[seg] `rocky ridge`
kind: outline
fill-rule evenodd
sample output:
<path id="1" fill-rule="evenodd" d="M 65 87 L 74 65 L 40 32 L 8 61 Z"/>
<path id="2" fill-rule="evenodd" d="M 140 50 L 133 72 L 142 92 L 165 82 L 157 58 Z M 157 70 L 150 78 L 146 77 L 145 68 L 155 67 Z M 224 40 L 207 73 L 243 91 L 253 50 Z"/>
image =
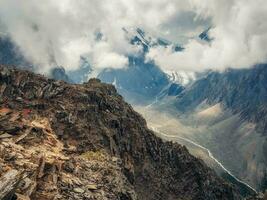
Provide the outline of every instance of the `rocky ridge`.
<path id="1" fill-rule="evenodd" d="M 163 141 L 147 128 L 145 120 L 127 104 L 112 85 L 104 84 L 96 79 L 92 79 L 88 82 L 81 85 L 70 84 L 60 81 L 55 81 L 33 73 L 0 66 L 0 185 L 8 191 L 0 191 L 0 197 L 7 199 L 37 199 L 119 199 L 123 200 L 130 199 L 195 199 L 204 200 L 223 199 L 227 200 L 242 199 L 236 190 L 229 184 L 225 182 L 220 178 L 200 160 L 190 155 L 185 147 L 175 143 Z"/>

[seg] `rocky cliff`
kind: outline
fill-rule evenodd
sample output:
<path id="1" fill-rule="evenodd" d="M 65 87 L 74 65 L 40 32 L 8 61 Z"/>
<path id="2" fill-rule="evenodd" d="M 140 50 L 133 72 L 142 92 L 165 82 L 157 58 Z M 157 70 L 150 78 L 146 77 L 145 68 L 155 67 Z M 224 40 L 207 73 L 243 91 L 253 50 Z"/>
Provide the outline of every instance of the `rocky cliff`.
<path id="1" fill-rule="evenodd" d="M 241 199 L 237 191 L 230 185 L 221 179 L 200 160 L 190 155 L 185 147 L 171 142 L 164 142 L 147 128 L 145 120 L 125 102 L 112 85 L 104 84 L 96 79 L 92 79 L 87 83 L 80 85 L 70 84 L 60 81 L 55 81 L 27 71 L 21 71 L 0 66 L 0 187 L 4 188 L 0 193 L 0 197 L 7 199 L 34 199 L 141 199 L 147 200 L 157 199 L 197 199 L 210 200 L 223 199 L 227 200 Z"/>

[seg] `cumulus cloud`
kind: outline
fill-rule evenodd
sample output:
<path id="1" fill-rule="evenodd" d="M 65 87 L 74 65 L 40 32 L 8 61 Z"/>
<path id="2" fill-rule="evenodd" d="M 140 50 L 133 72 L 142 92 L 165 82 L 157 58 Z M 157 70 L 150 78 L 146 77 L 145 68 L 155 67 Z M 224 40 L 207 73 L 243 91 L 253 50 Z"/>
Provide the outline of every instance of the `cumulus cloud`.
<path id="1" fill-rule="evenodd" d="M 96 63 L 95 67 L 103 67 L 102 64 L 105 64 L 107 59 L 111 62 L 107 67 L 125 67 L 126 54 L 131 53 L 131 48 L 127 48 L 126 43 L 122 36 L 121 28 L 124 24 L 120 22 L 114 23 L 119 16 L 113 16 L 111 9 L 105 6 L 109 4 L 101 4 L 97 1 L 93 0 L 89 2 L 84 0 L 78 1 L 61 0 L 57 1 L 49 0 L 41 3 L 34 0 L 30 0 L 26 2 L 22 2 L 17 0 L 0 0 L 0 20 L 3 25 L 2 29 L 8 33 L 13 41 L 18 45 L 26 58 L 31 61 L 37 66 L 39 71 L 46 72 L 52 67 L 56 65 L 62 65 L 68 70 L 76 70 L 79 66 L 80 56 L 86 55 L 93 58 L 92 63 Z M 100 29 L 108 38 L 99 45 L 96 44 L 95 31 Z M 101 48 L 102 53 L 109 58 L 103 59 L 104 55 L 100 55 L 99 48 Z"/>
<path id="2" fill-rule="evenodd" d="M 151 50 L 147 57 L 149 59 L 155 60 L 155 62 L 163 68 L 171 70 L 178 69 L 193 71 L 200 71 L 206 69 L 211 69 L 222 70 L 229 67 L 236 68 L 250 67 L 258 63 L 263 63 L 267 61 L 267 52 L 266 48 L 267 42 L 267 5 L 265 0 L 248 0 L 246 1 L 240 0 L 218 1 L 210 0 L 201 1 L 195 0 L 191 0 L 191 4 L 193 9 L 198 16 L 202 18 L 210 18 L 213 26 L 210 30 L 210 36 L 214 39 L 210 44 L 196 39 L 190 39 L 186 45 L 185 43 L 185 51 L 181 52 L 172 52 L 170 48 L 156 48 Z"/>
<path id="3" fill-rule="evenodd" d="M 99 69 L 110 68 L 119 68 L 124 67 L 128 65 L 128 59 L 120 54 L 116 53 L 114 53 L 108 44 L 109 43 L 103 42 L 98 42 L 94 47 L 94 52 L 90 60 L 92 61 L 92 65 Z"/>
<path id="4" fill-rule="evenodd" d="M 267 11 L 265 0 L 231 0 L 227 1 L 211 0 L 132 0 L 118 0 L 114 1 L 106 0 L 78 0 L 47 0 L 42 2 L 34 0 L 21 1 L 17 0 L 0 0 L 0 13 L 1 31 L 5 31 L 19 47 L 27 59 L 33 62 L 39 71 L 46 72 L 52 67 L 56 65 L 64 66 L 68 70 L 78 69 L 81 56 L 88 58 L 93 67 L 98 69 L 107 68 L 122 68 L 128 65 L 127 55 L 136 54 L 140 49 L 129 44 L 122 27 L 140 27 L 155 36 L 165 37 L 170 40 L 184 44 L 185 52 L 174 52 L 169 48 L 152 48 L 146 58 L 154 61 L 164 70 L 176 70 L 199 71 L 205 69 L 223 69 L 229 67 L 247 67 L 259 62 L 265 62 L 267 57 L 265 47 L 267 43 L 266 29 Z M 211 44 L 200 41 L 195 37 L 208 25 L 212 25 L 210 32 L 211 37 L 215 38 Z M 100 31 L 104 37 L 100 39 L 96 36 Z"/>

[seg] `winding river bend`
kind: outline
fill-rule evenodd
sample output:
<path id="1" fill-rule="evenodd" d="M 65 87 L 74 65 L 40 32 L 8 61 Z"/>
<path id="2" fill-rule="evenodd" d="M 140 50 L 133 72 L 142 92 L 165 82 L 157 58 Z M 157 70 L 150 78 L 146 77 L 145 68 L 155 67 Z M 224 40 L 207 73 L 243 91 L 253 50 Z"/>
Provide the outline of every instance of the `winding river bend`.
<path id="1" fill-rule="evenodd" d="M 152 126 L 148 127 L 151 129 L 158 134 L 158 135 L 171 140 L 175 139 L 179 139 L 187 142 L 205 151 L 208 155 L 215 163 L 219 165 L 224 172 L 232 178 L 238 183 L 243 186 L 252 191 L 255 193 L 257 193 L 256 189 L 255 189 L 245 182 L 241 180 L 232 174 L 229 170 L 225 168 L 221 162 L 216 159 L 210 151 L 210 150 L 206 148 L 199 144 L 195 143 L 195 142 L 190 140 L 186 138 L 181 137 L 177 135 L 169 135 L 164 133 L 160 131 L 156 128 Z"/>

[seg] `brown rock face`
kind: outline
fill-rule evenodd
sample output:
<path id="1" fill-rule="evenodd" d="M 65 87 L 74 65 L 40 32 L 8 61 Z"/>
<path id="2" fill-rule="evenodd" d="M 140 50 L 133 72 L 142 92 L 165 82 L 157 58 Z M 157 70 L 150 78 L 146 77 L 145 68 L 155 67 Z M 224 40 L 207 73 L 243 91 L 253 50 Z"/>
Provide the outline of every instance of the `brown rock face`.
<path id="1" fill-rule="evenodd" d="M 73 85 L 53 80 L 25 71 L 21 71 L 0 66 L 0 177 L 4 176 L 11 170 L 16 170 L 24 174 L 17 180 L 18 184 L 14 184 L 14 190 L 19 198 L 44 199 L 111 199 L 128 200 L 132 199 L 151 200 L 168 199 L 229 200 L 242 199 L 233 187 L 222 180 L 200 160 L 190 155 L 185 147 L 169 142 L 164 142 L 155 136 L 152 131 L 147 128 L 145 120 L 127 104 L 111 85 L 100 83 L 96 78 L 82 85 Z"/>

